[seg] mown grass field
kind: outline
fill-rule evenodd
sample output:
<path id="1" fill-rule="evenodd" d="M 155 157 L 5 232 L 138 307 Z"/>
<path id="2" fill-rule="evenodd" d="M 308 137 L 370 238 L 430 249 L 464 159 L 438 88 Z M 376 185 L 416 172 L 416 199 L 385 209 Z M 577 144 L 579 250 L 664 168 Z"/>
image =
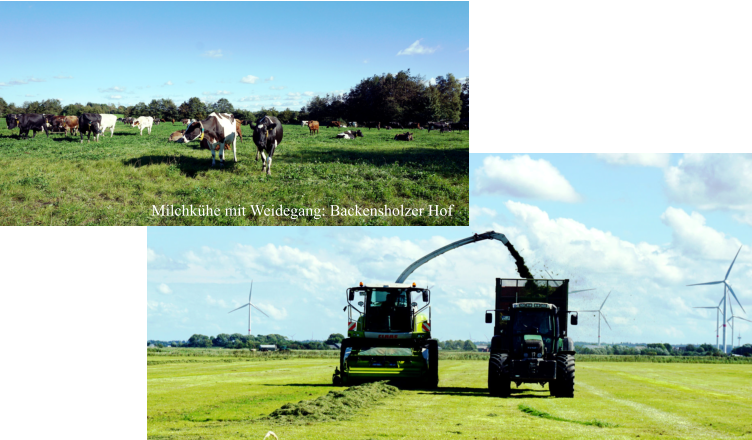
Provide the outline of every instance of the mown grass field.
<path id="1" fill-rule="evenodd" d="M 442 360 L 440 366 L 440 387 L 435 390 L 405 389 L 356 412 L 356 416 L 334 421 L 291 423 L 267 418 L 272 412 L 286 404 L 315 399 L 339 388 L 331 386 L 331 375 L 339 359 L 211 356 L 178 356 L 163 352 L 147 356 L 148 397 L 147 436 L 152 439 L 226 439 L 230 438 L 261 439 L 271 429 L 282 439 L 379 439 L 466 438 L 470 439 L 585 438 L 752 438 L 752 364 L 709 364 L 618 362 L 577 362 L 575 399 L 556 399 L 538 385 L 524 385 L 508 399 L 491 398 L 486 393 L 487 363 L 483 360 Z"/>
<path id="2" fill-rule="evenodd" d="M 248 125 L 241 128 L 247 137 L 238 144 L 238 162 L 228 161 L 224 169 L 212 168 L 210 151 L 198 149 L 198 143 L 178 144 L 166 142 L 169 134 L 185 127 L 167 122 L 154 127 L 151 135 L 139 136 L 138 129 L 118 123 L 111 139 L 108 132 L 97 143 L 57 134 L 46 137 L 43 133 L 32 140 L 18 140 L 18 129 L 8 131 L 4 118 L 0 123 L 0 224 L 5 225 L 468 225 L 469 132 L 445 133 L 417 131 L 414 142 L 393 141 L 399 130 L 364 130 L 364 138 L 346 140 L 333 138 L 341 129 L 321 128 L 319 135 L 309 136 L 308 127 L 284 125 L 284 138 L 273 159 L 271 178 L 262 173 Z M 331 204 L 346 208 L 398 208 L 423 208 L 423 216 L 332 216 Z M 220 210 L 220 216 L 200 217 L 153 217 L 153 206 L 207 205 Z M 318 208 L 323 216 L 305 215 L 296 218 L 252 214 L 251 205 L 297 209 Z M 451 216 L 428 216 L 430 205 L 445 209 L 453 205 Z M 245 215 L 226 215 L 225 209 L 245 206 Z"/>

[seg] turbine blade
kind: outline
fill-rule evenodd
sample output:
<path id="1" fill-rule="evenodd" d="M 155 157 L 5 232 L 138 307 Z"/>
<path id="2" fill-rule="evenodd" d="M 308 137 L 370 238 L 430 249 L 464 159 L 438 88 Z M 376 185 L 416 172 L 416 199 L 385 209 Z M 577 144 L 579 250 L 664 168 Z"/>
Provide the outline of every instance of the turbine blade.
<path id="1" fill-rule="evenodd" d="M 717 281 L 715 282 L 711 282 L 694 284 L 686 285 L 689 286 L 708 285 L 721 284 L 725 282 L 723 281 Z"/>
<path id="2" fill-rule="evenodd" d="M 716 309 L 719 307 L 692 307 L 695 308 L 710 309 Z"/>
<path id="3" fill-rule="evenodd" d="M 252 290 L 253 284 L 253 280 L 252 280 L 250 289 L 249 298 L 249 303 L 251 303 Z"/>
<path id="4" fill-rule="evenodd" d="M 231 313 L 235 311 L 248 306 L 250 304 L 246 304 L 244 305 L 239 307 L 227 313 Z"/>
<path id="5" fill-rule="evenodd" d="M 730 285 L 727 282 L 726 285 L 736 301 L 744 312 L 746 315 L 746 312 L 741 304 L 738 299 Z M 728 303 L 731 304 L 731 303 L 732 302 Z"/>
<path id="6" fill-rule="evenodd" d="M 605 315 L 601 312 L 601 316 L 603 317 L 605 323 L 608 325 L 609 329 L 611 329 L 612 330 L 606 319 Z"/>
<path id="7" fill-rule="evenodd" d="M 728 270 L 725 279 L 724 277 L 724 281 L 727 280 L 727 279 L 735 261 L 738 256 L 739 253 L 742 247 L 740 245 L 740 249 L 737 252 L 737 253 Z"/>
<path id="8" fill-rule="evenodd" d="M 718 306 L 719 310 L 721 305 L 722 304 L 725 297 L 725 294 L 723 298 L 722 296 L 722 298 L 719 302 Z"/>
<path id="9" fill-rule="evenodd" d="M 256 309 L 264 315 L 264 316 L 269 317 L 268 315 L 256 306 L 252 304 L 250 304 L 252 307 Z"/>
<path id="10" fill-rule="evenodd" d="M 748 322 L 752 322 L 752 321 L 744 318 L 738 317 L 736 317 L 736 319 L 740 319 Z"/>
<path id="11" fill-rule="evenodd" d="M 601 310 L 605 304 L 605 303 L 610 295 L 610 293 L 613 291 L 609 291 L 609 293 L 605 299 L 604 300 L 599 310 Z"/>
<path id="12" fill-rule="evenodd" d="M 569 291 L 569 294 L 582 292 L 595 290 L 597 289 L 593 288 L 591 289 L 577 290 L 573 291 Z"/>
<path id="13" fill-rule="evenodd" d="M 593 312 L 599 312 L 599 310 L 585 310 L 581 311 L 577 311 L 582 313 Z"/>

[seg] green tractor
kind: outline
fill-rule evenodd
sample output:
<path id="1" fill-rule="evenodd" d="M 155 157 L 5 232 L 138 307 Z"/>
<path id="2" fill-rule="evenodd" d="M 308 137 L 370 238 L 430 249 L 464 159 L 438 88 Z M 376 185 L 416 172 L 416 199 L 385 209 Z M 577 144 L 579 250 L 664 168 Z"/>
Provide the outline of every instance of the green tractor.
<path id="1" fill-rule="evenodd" d="M 349 385 L 360 382 L 391 379 L 402 380 L 406 383 L 432 388 L 438 386 L 438 341 L 431 338 L 430 291 L 412 284 L 395 283 L 372 285 L 360 283 L 360 287 L 347 288 L 348 337 L 342 341 L 340 352 L 340 363 L 333 376 L 333 384 L 338 385 Z M 418 308 L 417 299 L 422 299 L 423 306 Z M 352 304 L 356 297 L 361 297 L 357 304 Z M 353 312 L 358 312 L 358 318 L 354 319 Z M 428 308 L 428 315 L 421 313 Z"/>
<path id="2" fill-rule="evenodd" d="M 548 383 L 551 396 L 574 398 L 575 354 L 574 342 L 567 335 L 567 315 L 571 313 L 570 325 L 577 325 L 577 312 L 568 311 L 568 293 L 569 280 L 496 279 L 496 308 L 486 312 L 486 323 L 495 322 L 488 371 L 488 388 L 491 396 L 506 397 L 510 395 L 512 381 L 519 387 L 523 383 L 538 383 L 542 386 Z"/>

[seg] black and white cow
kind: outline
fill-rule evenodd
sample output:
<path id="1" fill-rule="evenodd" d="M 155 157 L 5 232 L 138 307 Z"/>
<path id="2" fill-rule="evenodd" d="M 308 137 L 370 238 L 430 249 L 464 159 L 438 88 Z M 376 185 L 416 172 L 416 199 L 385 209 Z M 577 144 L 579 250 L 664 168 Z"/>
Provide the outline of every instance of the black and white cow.
<path id="1" fill-rule="evenodd" d="M 271 169 L 272 157 L 277 147 L 281 143 L 283 136 L 283 129 L 282 125 L 276 117 L 272 116 L 263 116 L 255 124 L 253 130 L 253 140 L 257 147 L 257 154 L 256 159 L 258 162 L 259 153 L 263 159 L 262 166 L 262 172 L 266 171 L 267 175 L 271 175 L 270 167 Z"/>
<path id="2" fill-rule="evenodd" d="M 342 133 L 340 133 L 335 137 L 337 138 L 350 139 L 354 139 L 357 137 L 363 137 L 361 130 L 353 131 L 354 130 L 349 130 Z"/>
<path id="3" fill-rule="evenodd" d="M 212 112 L 205 120 L 192 122 L 187 127 L 182 137 L 175 142 L 180 143 L 188 143 L 192 141 L 204 142 L 208 148 L 212 150 L 212 167 L 215 166 L 215 151 L 220 150 L 220 166 L 224 167 L 224 155 L 225 145 L 231 143 L 235 162 L 237 162 L 236 149 L 237 136 L 235 119 L 232 114 L 224 113 L 216 113 Z"/>
<path id="4" fill-rule="evenodd" d="M 32 139 L 36 136 L 37 132 L 42 131 L 49 137 L 49 125 L 43 115 L 37 114 L 13 114 L 7 116 L 6 120 L 9 130 L 18 127 L 20 130 L 19 135 L 22 137 L 28 138 L 28 133 L 31 129 L 32 133 Z"/>
<path id="5" fill-rule="evenodd" d="M 95 140 L 98 140 L 99 131 L 102 121 L 101 114 L 83 113 L 79 119 L 79 132 L 82 144 L 84 135 L 88 135 L 88 141 L 90 142 L 92 132 L 95 136 Z"/>

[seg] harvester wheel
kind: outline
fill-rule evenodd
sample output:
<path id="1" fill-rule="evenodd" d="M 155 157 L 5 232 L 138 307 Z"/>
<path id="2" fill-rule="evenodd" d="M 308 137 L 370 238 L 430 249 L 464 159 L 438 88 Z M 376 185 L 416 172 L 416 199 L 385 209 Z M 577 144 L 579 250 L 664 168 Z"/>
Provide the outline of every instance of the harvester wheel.
<path id="1" fill-rule="evenodd" d="M 575 397 L 574 396 L 575 362 L 574 355 L 557 355 L 556 359 L 557 367 L 556 376 L 557 378 L 555 382 L 550 382 L 549 387 L 551 391 L 551 395 L 556 397 L 571 398 Z"/>
<path id="2" fill-rule="evenodd" d="M 502 397 L 508 397 L 511 392 L 511 383 L 508 370 L 508 354 L 492 354 L 489 359 L 488 384 L 489 392 L 491 396 Z"/>
<path id="3" fill-rule="evenodd" d="M 351 346 L 350 343 L 350 339 L 346 338 L 341 342 L 340 353 L 340 369 L 339 367 L 340 375 L 340 385 L 346 383 L 343 376 L 345 371 L 344 359 L 344 355 L 347 348 Z"/>
<path id="4" fill-rule="evenodd" d="M 437 388 L 439 381 L 439 376 L 438 372 L 439 366 L 438 341 L 431 338 L 428 342 L 427 348 L 429 354 L 428 361 L 429 365 L 428 372 L 426 378 L 426 386 L 429 388 Z"/>

